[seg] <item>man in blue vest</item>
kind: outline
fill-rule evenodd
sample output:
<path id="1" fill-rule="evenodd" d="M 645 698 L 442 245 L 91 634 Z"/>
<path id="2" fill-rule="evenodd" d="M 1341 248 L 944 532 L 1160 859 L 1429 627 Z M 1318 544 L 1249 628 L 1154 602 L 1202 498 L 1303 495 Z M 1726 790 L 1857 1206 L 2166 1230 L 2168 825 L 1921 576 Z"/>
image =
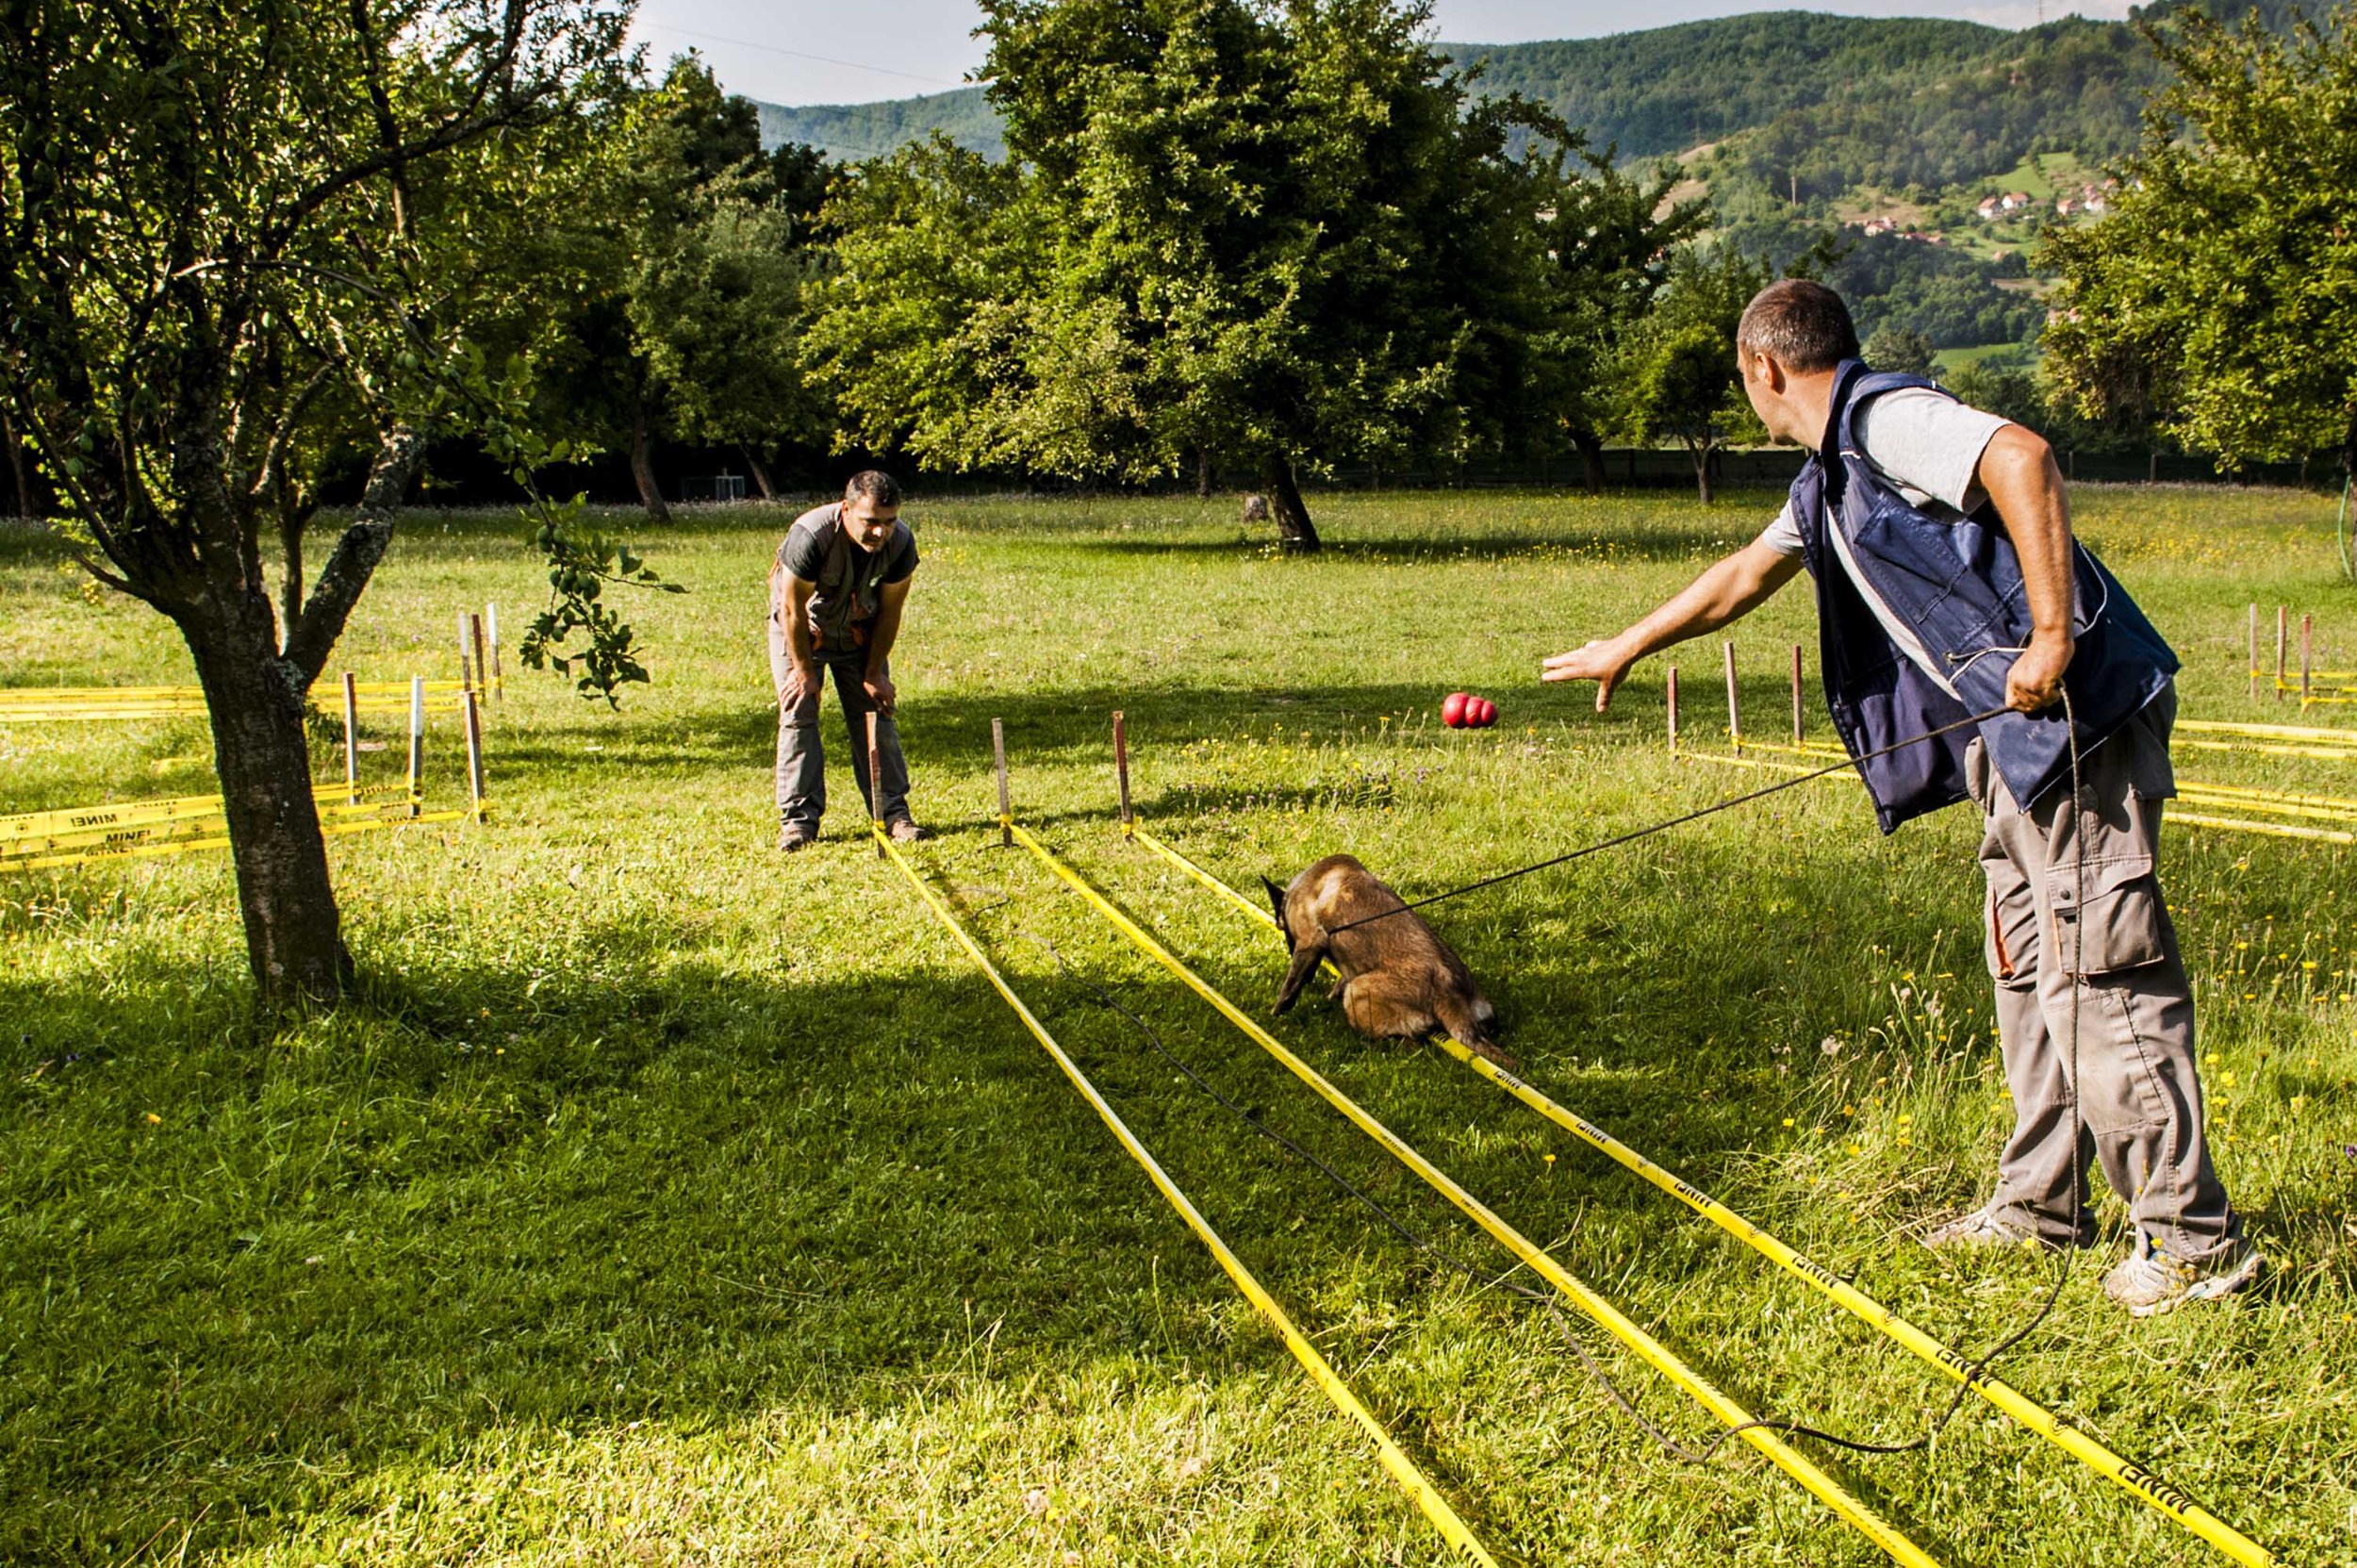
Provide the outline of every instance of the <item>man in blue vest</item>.
<path id="1" fill-rule="evenodd" d="M 2107 1296 L 2141 1317 L 2240 1290 L 2262 1269 L 2206 1149 L 2190 987 L 2154 868 L 2163 801 L 2175 794 L 2168 750 L 2178 660 L 2118 582 L 2072 537 L 2063 480 L 2047 443 L 2033 432 L 1961 404 L 1922 378 L 1870 371 L 1843 301 L 1815 282 L 1784 279 L 1755 296 L 1741 320 L 1737 341 L 1747 395 L 1770 433 L 1813 453 L 1781 514 L 1755 540 L 1715 564 L 1674 598 L 1620 634 L 1545 661 L 1543 680 L 1596 680 L 1599 711 L 1637 659 L 1739 619 L 1806 568 L 1815 581 L 1829 710 L 1870 790 L 1883 829 L 1970 798 L 1985 814 L 1986 953 L 1996 989 L 2001 1052 L 2018 1118 L 1989 1201 L 1926 1237 L 1941 1249 L 2031 1242 L 2056 1248 L 2095 1243 L 2084 1185 L 2089 1155 L 2131 1211 L 2137 1242 L 2103 1282 Z M 1953 724 L 1961 727 L 1920 745 L 1898 744 Z"/>
<path id="2" fill-rule="evenodd" d="M 887 660 L 898 635 L 918 557 L 914 534 L 898 517 L 902 495 L 892 476 L 872 469 L 852 476 L 840 502 L 816 507 L 798 518 L 779 548 L 769 579 L 768 655 L 781 716 L 774 781 L 782 851 L 796 852 L 816 839 L 825 804 L 824 755 L 817 724 L 820 695 L 830 671 L 844 711 L 855 777 L 865 807 L 871 798 L 865 719 L 874 712 L 882 776 L 881 813 L 895 841 L 912 841 L 924 835 L 909 813 L 909 777 L 894 722 L 897 696 Z"/>

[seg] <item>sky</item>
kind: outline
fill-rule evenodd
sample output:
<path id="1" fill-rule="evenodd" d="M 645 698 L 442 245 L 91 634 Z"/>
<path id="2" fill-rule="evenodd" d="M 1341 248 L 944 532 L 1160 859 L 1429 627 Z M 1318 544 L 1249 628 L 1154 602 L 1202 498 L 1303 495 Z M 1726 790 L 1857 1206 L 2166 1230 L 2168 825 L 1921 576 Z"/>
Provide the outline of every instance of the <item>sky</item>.
<path id="1" fill-rule="evenodd" d="M 981 17 L 971 0 L 640 0 L 634 37 L 646 44 L 656 67 L 674 54 L 698 49 L 728 91 L 779 104 L 852 103 L 902 97 L 954 89 L 982 59 L 983 48 L 971 35 Z M 1435 35 L 1453 42 L 1504 42 L 1591 36 L 1755 10 L 1803 8 L 1869 16 L 1937 15 L 2019 28 L 2071 11 L 2112 19 L 2126 15 L 2128 0 L 1440 0 L 1435 6 Z"/>

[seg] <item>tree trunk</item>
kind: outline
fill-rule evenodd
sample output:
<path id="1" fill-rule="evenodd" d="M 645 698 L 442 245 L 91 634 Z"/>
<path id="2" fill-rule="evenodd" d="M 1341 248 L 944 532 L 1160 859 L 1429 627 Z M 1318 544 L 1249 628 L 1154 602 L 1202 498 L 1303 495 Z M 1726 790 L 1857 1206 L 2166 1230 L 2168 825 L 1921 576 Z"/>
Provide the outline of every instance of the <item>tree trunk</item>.
<path id="1" fill-rule="evenodd" d="M 22 444 L 11 421 L 4 409 L 0 409 L 0 440 L 6 440 L 16 495 L 16 516 L 27 520 L 36 519 L 39 514 L 33 499 Z"/>
<path id="2" fill-rule="evenodd" d="M 761 500 L 766 503 L 774 503 L 778 497 L 766 466 L 749 446 L 740 445 L 740 452 L 745 458 Z"/>
<path id="3" fill-rule="evenodd" d="M 1600 437 L 1589 432 L 1574 431 L 1571 436 L 1582 458 L 1585 487 L 1591 494 L 1599 493 L 1607 482 L 1603 453 L 1603 442 Z"/>
<path id="4" fill-rule="evenodd" d="M 1209 448 L 1198 448 L 1195 483 L 1197 499 L 1207 501 L 1211 495 L 1212 470 L 1211 457 Z"/>
<path id="5" fill-rule="evenodd" d="M 265 1003 L 337 1000 L 353 970 L 329 875 L 312 783 L 305 721 L 305 684 L 297 667 L 280 657 L 267 595 L 254 591 L 226 601 L 208 595 L 183 608 L 175 618 L 192 652 L 207 702 L 251 967 Z"/>
<path id="6" fill-rule="evenodd" d="M 1706 444 L 1689 445 L 1689 453 L 1692 458 L 1699 496 L 1702 503 L 1708 504 L 1714 500 L 1710 472 L 1711 448 Z"/>
<path id="7" fill-rule="evenodd" d="M 1288 456 L 1281 452 L 1270 454 L 1265 462 L 1265 476 L 1272 515 L 1279 529 L 1281 552 L 1288 554 L 1315 553 L 1323 546 L 1296 484 L 1295 473 Z"/>
<path id="8" fill-rule="evenodd" d="M 668 526 L 673 520 L 657 483 L 651 461 L 651 436 L 643 405 L 634 403 L 630 452 L 630 464 L 642 503 L 651 520 Z"/>

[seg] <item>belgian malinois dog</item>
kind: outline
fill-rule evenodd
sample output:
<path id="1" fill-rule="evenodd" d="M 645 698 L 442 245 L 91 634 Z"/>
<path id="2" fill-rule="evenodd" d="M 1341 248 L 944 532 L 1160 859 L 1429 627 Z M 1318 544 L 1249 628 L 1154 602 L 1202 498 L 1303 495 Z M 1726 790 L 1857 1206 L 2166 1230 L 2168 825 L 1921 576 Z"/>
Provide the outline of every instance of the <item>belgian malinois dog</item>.
<path id="1" fill-rule="evenodd" d="M 1330 962 L 1342 976 L 1327 999 L 1341 1000 L 1347 1021 L 1361 1033 L 1377 1038 L 1415 1038 L 1443 1031 L 1470 1050 L 1512 1072 L 1519 1065 L 1490 1038 L 1496 1013 L 1458 955 L 1412 910 L 1370 921 L 1368 917 L 1406 909 L 1403 900 L 1351 855 L 1333 855 L 1314 863 L 1283 887 L 1262 877 L 1293 957 L 1273 1012 L 1285 1014 L 1322 961 Z"/>

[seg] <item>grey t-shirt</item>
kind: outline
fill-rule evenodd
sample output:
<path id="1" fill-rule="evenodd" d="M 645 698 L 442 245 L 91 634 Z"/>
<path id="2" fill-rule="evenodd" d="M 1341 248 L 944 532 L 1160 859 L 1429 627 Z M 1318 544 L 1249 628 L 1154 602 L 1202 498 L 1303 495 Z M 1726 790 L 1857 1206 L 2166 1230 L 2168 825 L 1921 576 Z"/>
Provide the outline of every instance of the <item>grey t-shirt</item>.
<path id="1" fill-rule="evenodd" d="M 1913 388 L 1891 391 L 1872 400 L 1858 414 L 1854 427 L 1867 462 L 1912 505 L 1936 518 L 1962 518 L 1987 499 L 1975 478 L 1980 459 L 1994 434 L 2010 421 L 1930 388 Z M 1943 686 L 1954 690 L 1921 642 L 1860 575 L 1840 528 L 1828 526 L 1826 535 L 1847 573 L 1898 648 Z M 1804 550 L 1801 529 L 1788 502 L 1756 540 L 1784 556 L 1799 555 Z"/>
<path id="2" fill-rule="evenodd" d="M 847 539 L 851 569 L 849 585 L 857 601 L 850 623 L 864 632 L 877 618 L 865 591 L 908 580 L 919 562 L 913 531 L 907 522 L 897 520 L 883 546 L 872 553 Z M 840 503 L 832 503 L 809 510 L 798 518 L 777 550 L 776 564 L 796 578 L 819 584 L 831 542 L 839 526 Z M 811 600 L 809 614 L 814 625 L 822 624 L 831 607 L 824 586 Z"/>

